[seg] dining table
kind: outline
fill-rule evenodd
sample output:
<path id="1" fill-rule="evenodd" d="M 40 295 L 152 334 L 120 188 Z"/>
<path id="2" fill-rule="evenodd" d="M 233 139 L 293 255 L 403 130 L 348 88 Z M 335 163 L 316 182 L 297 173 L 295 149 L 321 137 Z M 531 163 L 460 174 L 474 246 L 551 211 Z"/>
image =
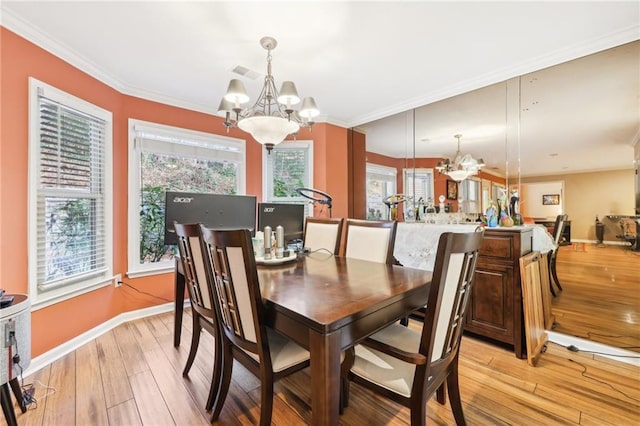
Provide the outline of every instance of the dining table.
<path id="1" fill-rule="evenodd" d="M 298 256 L 290 261 L 277 264 L 261 265 L 257 268 L 265 310 L 265 321 L 268 326 L 309 350 L 310 354 L 311 400 L 311 423 L 315 425 L 337 425 L 339 420 L 340 374 L 341 353 L 382 328 L 406 316 L 413 311 L 427 304 L 428 295 L 432 277 L 432 271 L 335 256 L 324 252 L 317 252 Z M 180 332 L 184 302 L 184 280 L 177 261 L 175 317 L 174 345 L 178 346 L 180 342 Z"/>

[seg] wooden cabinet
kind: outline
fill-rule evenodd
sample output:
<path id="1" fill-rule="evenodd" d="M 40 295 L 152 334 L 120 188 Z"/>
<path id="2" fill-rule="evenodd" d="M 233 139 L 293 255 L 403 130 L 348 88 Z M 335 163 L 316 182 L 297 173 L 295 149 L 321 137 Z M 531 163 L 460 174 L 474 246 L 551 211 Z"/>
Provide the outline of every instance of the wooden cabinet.
<path id="1" fill-rule="evenodd" d="M 476 268 L 475 282 L 466 318 L 465 331 L 492 339 L 513 346 L 516 356 L 520 358 L 526 358 L 526 350 L 521 287 L 520 282 L 519 258 L 532 250 L 532 232 L 530 228 L 516 227 L 514 228 L 486 228 L 483 242 L 480 249 L 480 255 Z"/>

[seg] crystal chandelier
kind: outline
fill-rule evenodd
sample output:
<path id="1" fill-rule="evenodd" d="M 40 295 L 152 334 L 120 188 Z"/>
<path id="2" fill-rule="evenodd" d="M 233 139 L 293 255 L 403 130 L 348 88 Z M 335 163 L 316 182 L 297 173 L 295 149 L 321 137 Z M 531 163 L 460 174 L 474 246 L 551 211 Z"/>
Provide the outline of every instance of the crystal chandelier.
<path id="1" fill-rule="evenodd" d="M 311 120 L 320 114 L 313 97 L 305 97 L 298 112 L 291 107 L 301 102 L 293 81 L 284 81 L 279 91 L 277 90 L 271 69 L 271 52 L 277 45 L 277 41 L 272 37 L 263 37 L 260 41 L 261 46 L 267 50 L 267 71 L 261 93 L 253 106 L 249 108 L 239 106 L 249 101 L 249 97 L 241 80 L 233 79 L 229 82 L 228 89 L 218 108 L 218 113 L 224 114 L 225 118 L 224 125 L 228 132 L 230 128 L 237 127 L 246 132 L 251 134 L 255 140 L 266 147 L 268 153 L 289 135 L 295 136 L 301 127 L 310 127 L 315 123 Z"/>
<path id="2" fill-rule="evenodd" d="M 463 156 L 460 150 L 460 142 L 461 134 L 457 134 L 453 136 L 457 139 L 457 150 L 453 160 L 448 159 L 448 158 L 441 161 L 436 165 L 436 169 L 441 173 L 449 176 L 455 181 L 460 182 L 473 175 L 476 175 L 485 164 L 482 158 L 475 160 L 470 154 L 466 154 Z"/>

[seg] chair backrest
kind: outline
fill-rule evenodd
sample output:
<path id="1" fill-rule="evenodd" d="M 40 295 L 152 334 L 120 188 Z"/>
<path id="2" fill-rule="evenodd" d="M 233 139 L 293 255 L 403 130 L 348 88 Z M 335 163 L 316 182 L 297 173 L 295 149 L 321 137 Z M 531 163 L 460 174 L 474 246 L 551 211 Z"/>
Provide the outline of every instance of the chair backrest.
<path id="1" fill-rule="evenodd" d="M 220 323 L 226 337 L 230 343 L 246 351 L 258 355 L 261 361 L 271 362 L 268 349 L 268 341 L 265 327 L 261 319 L 263 318 L 262 301 L 250 232 L 246 229 L 232 230 L 215 230 L 207 228 L 201 225 L 202 250 L 208 272 L 208 277 L 214 290 L 214 295 Z"/>
<path id="2" fill-rule="evenodd" d="M 346 223 L 345 244 L 345 257 L 371 261 L 380 263 L 393 264 L 393 253 L 395 242 L 397 222 L 393 221 L 371 221 L 352 219 L 347 219 Z"/>
<path id="3" fill-rule="evenodd" d="M 307 217 L 305 221 L 304 238 L 304 247 L 313 251 L 321 249 L 325 249 L 335 255 L 339 254 L 344 218 L 319 218 Z"/>
<path id="4" fill-rule="evenodd" d="M 180 257 L 180 261 L 184 272 L 185 282 L 193 308 L 197 312 L 213 321 L 215 317 L 214 310 L 214 296 L 212 291 L 208 284 L 204 260 L 203 261 L 200 239 L 200 224 L 181 224 L 174 222 L 175 231 L 177 236 L 177 243 Z"/>
<path id="5" fill-rule="evenodd" d="M 559 245 L 566 221 L 568 220 L 568 215 L 564 214 L 559 214 L 561 215 L 557 215 L 554 227 L 553 233 L 554 241 L 557 247 Z"/>
<path id="6" fill-rule="evenodd" d="M 423 329 L 420 351 L 427 359 L 427 366 L 436 361 L 443 360 L 441 364 L 446 365 L 456 357 L 463 329 L 463 323 L 472 289 L 479 248 L 484 235 L 484 231 L 480 230 L 476 232 L 462 233 L 454 233 L 448 232 L 441 234 L 438 245 L 431 286 Z"/>

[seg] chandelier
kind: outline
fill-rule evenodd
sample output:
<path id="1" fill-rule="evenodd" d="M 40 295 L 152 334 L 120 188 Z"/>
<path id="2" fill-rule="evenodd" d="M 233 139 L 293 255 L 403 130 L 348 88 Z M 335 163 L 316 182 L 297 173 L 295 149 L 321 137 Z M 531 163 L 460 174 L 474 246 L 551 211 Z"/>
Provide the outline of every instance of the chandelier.
<path id="1" fill-rule="evenodd" d="M 279 91 L 277 90 L 271 68 L 271 52 L 277 45 L 277 41 L 272 37 L 263 37 L 260 41 L 261 46 L 267 50 L 267 71 L 261 93 L 253 106 L 249 108 L 244 108 L 240 106 L 250 100 L 241 80 L 233 78 L 229 83 L 228 89 L 218 108 L 218 112 L 225 115 L 224 125 L 228 132 L 230 128 L 237 127 L 246 132 L 251 134 L 255 140 L 266 147 L 268 153 L 289 135 L 296 136 L 301 127 L 311 127 L 314 123 L 312 119 L 319 115 L 319 111 L 312 96 L 304 98 L 299 111 L 293 109 L 300 101 L 294 82 L 290 81 L 284 81 Z"/>
<path id="2" fill-rule="evenodd" d="M 460 142 L 461 134 L 457 134 L 453 136 L 457 139 L 457 150 L 453 160 L 447 158 L 441 161 L 436 165 L 436 169 L 441 173 L 449 176 L 455 181 L 460 182 L 473 175 L 476 175 L 485 164 L 482 158 L 475 160 L 470 154 L 466 154 L 463 156 L 460 150 Z"/>

